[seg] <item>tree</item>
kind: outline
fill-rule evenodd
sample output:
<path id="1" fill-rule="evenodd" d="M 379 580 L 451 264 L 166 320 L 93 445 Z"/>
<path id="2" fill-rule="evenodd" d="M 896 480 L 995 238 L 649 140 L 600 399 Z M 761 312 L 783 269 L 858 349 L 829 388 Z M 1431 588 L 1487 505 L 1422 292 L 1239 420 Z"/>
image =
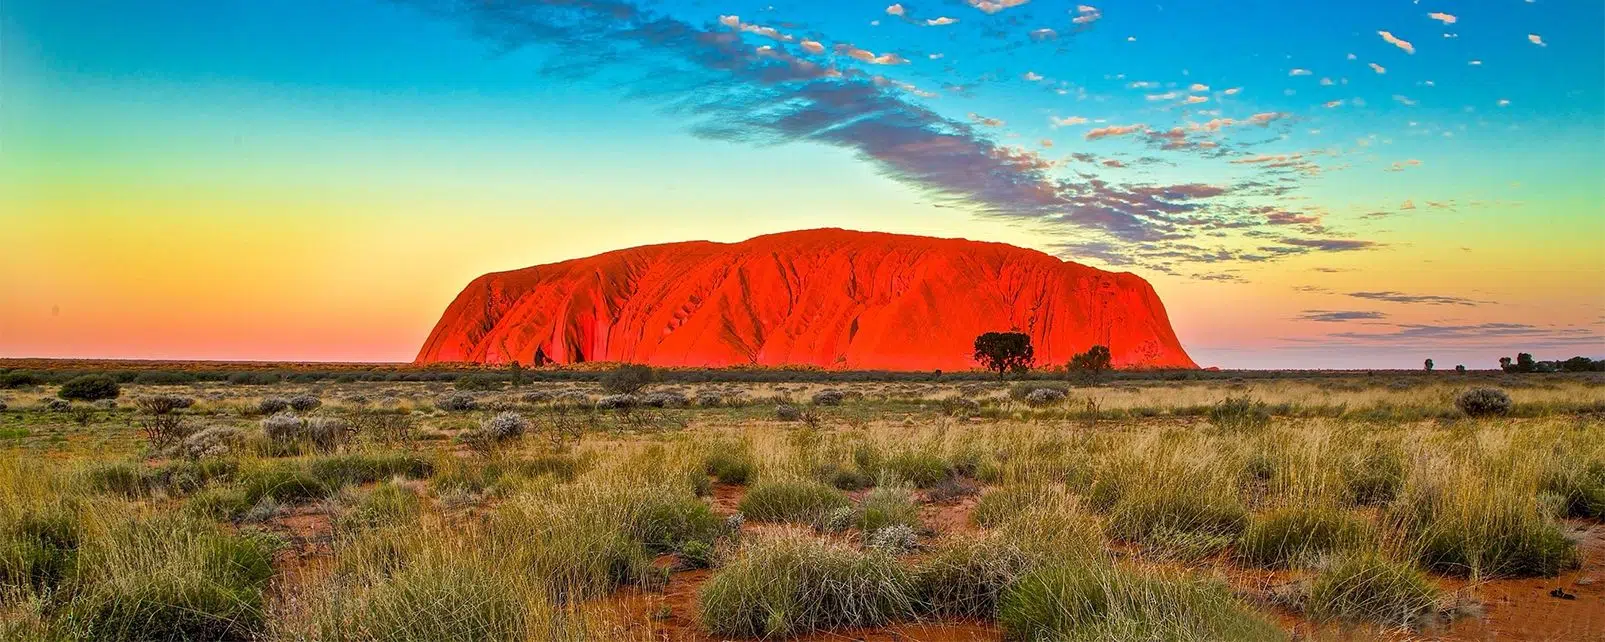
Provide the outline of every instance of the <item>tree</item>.
<path id="1" fill-rule="evenodd" d="M 635 394 L 656 381 L 656 373 L 648 366 L 636 364 L 624 364 L 602 375 L 600 382 L 603 389 L 610 394 Z"/>
<path id="2" fill-rule="evenodd" d="M 1536 368 L 1536 364 L 1533 356 L 1529 353 L 1518 353 L 1516 361 L 1516 370 L 1519 372 L 1533 372 Z"/>
<path id="3" fill-rule="evenodd" d="M 1017 332 L 988 332 L 977 337 L 974 343 L 972 358 L 990 370 L 997 371 L 1000 377 L 1009 372 L 1026 372 L 1034 365 L 1034 352 L 1029 335 Z"/>
<path id="4" fill-rule="evenodd" d="M 1464 365 L 1455 365 L 1455 371 L 1462 374 L 1468 371 Z"/>
<path id="5" fill-rule="evenodd" d="M 1427 358 L 1424 362 L 1424 367 L 1425 371 L 1430 372 L 1434 370 L 1434 363 L 1433 359 Z"/>
<path id="6" fill-rule="evenodd" d="M 1501 370 L 1508 373 L 1515 371 L 1515 368 L 1510 357 L 1501 357 L 1499 360 Z"/>
<path id="7" fill-rule="evenodd" d="M 524 378 L 523 367 L 519 361 L 515 360 L 510 363 L 510 374 L 511 382 L 514 387 L 521 387 L 524 383 Z"/>
<path id="8" fill-rule="evenodd" d="M 1577 356 L 1564 361 L 1561 365 L 1562 370 L 1570 372 L 1585 372 L 1595 369 L 1595 363 L 1592 359 L 1582 356 Z"/>
<path id="9" fill-rule="evenodd" d="M 1108 347 L 1101 345 L 1094 345 L 1085 352 L 1075 355 L 1067 366 L 1067 370 L 1092 383 L 1096 383 L 1103 372 L 1111 369 L 1112 357 Z"/>

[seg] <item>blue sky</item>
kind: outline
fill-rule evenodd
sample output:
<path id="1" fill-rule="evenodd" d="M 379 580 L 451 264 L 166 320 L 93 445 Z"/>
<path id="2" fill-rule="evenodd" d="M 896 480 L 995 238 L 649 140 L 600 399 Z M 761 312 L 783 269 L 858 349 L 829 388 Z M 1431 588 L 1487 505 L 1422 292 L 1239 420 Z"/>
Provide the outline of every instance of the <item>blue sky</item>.
<path id="1" fill-rule="evenodd" d="M 1514 342 L 1556 352 L 1604 354 L 1605 293 L 1577 291 L 1605 271 L 1605 35 L 1605 2 L 1093 3 L 972 0 L 891 3 L 398 0 L 55 3 L 13 0 L 0 11 L 0 201 L 37 256 L 16 257 L 72 276 L 4 293 L 19 302 L 0 322 L 0 355 L 137 356 L 152 343 L 103 323 L 106 280 L 77 255 L 119 242 L 97 220 L 222 220 L 202 242 L 264 257 L 284 248 L 238 231 L 275 216 L 301 234 L 330 236 L 331 256 L 310 255 L 295 288 L 319 287 L 316 270 L 356 270 L 345 286 L 371 293 L 391 330 L 379 337 L 332 321 L 296 320 L 308 345 L 361 344 L 338 358 L 406 358 L 455 289 L 478 273 L 556 260 L 630 244 L 704 238 L 730 241 L 761 233 L 825 225 L 1006 241 L 1151 279 L 1167 302 L 1183 341 L 1201 362 L 1250 367 L 1408 365 L 1428 351 L 1444 362 L 1479 359 Z M 180 337 L 204 319 L 176 301 L 151 307 L 150 332 Z M 194 346 L 164 339 L 161 355 L 229 358 L 327 355 Z M 414 250 L 436 257 L 407 291 L 388 285 L 387 274 L 419 269 L 400 257 Z M 169 264 L 150 273 L 182 275 L 204 256 L 179 247 Z M 385 260 L 350 256 L 374 233 L 390 238 Z M 443 243 L 442 230 L 497 229 L 496 237 Z M 1357 292 L 1398 292 L 1391 300 L 1351 296 Z M 258 328 L 256 347 L 281 338 Z"/>

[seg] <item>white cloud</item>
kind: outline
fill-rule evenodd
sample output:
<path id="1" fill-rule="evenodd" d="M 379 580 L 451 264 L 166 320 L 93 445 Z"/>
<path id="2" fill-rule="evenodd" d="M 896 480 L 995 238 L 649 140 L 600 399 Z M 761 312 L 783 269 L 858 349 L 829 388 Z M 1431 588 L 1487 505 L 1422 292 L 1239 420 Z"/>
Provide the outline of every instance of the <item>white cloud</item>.
<path id="1" fill-rule="evenodd" d="M 966 0 L 969 5 L 985 13 L 994 14 L 1006 9 L 1026 4 L 1030 0 Z"/>
<path id="2" fill-rule="evenodd" d="M 1294 68 L 1289 71 L 1289 76 L 1307 76 L 1312 74 L 1312 72 L 1306 69 L 1300 68 Z"/>
<path id="3" fill-rule="evenodd" d="M 821 42 L 810 40 L 804 40 L 800 42 L 801 48 L 810 53 L 817 54 L 823 53 L 825 49 Z"/>
<path id="4" fill-rule="evenodd" d="M 1226 95 L 1235 95 L 1241 92 L 1242 88 L 1240 87 L 1234 87 L 1232 88 L 1228 88 L 1222 92 Z"/>
<path id="5" fill-rule="evenodd" d="M 1022 76 L 1025 80 L 1034 82 L 1043 80 L 1045 78 L 1043 76 L 1033 71 L 1028 71 Z"/>
<path id="6" fill-rule="evenodd" d="M 1074 13 L 1076 14 L 1071 23 L 1078 24 L 1090 24 L 1102 18 L 1101 11 L 1095 7 L 1088 5 L 1078 5 Z"/>
<path id="7" fill-rule="evenodd" d="M 907 60 L 894 53 L 887 53 L 878 55 L 870 51 L 862 49 L 846 44 L 839 44 L 835 47 L 837 52 L 863 62 L 879 65 L 893 65 L 908 64 Z"/>
<path id="8" fill-rule="evenodd" d="M 927 20 L 925 25 L 932 26 L 941 26 L 950 25 L 959 21 L 957 19 L 945 16 Z"/>
<path id="9" fill-rule="evenodd" d="M 1053 127 L 1070 126 L 1079 125 L 1087 123 L 1088 119 L 1077 116 L 1072 116 L 1063 118 L 1050 118 Z"/>
<path id="10" fill-rule="evenodd" d="M 1528 34 L 1528 40 L 1532 43 L 1541 47 L 1547 46 L 1541 37 L 1537 34 Z"/>
<path id="11" fill-rule="evenodd" d="M 905 8 L 900 4 L 892 4 L 885 9 L 885 14 L 896 16 L 905 16 Z"/>
<path id="12" fill-rule="evenodd" d="M 1376 63 L 1372 62 L 1367 64 L 1378 74 L 1386 74 L 1386 68 Z"/>
<path id="13" fill-rule="evenodd" d="M 1428 14 L 1429 18 L 1439 21 L 1446 25 L 1457 23 L 1457 17 L 1451 14 L 1440 12 L 1433 12 Z"/>
<path id="14" fill-rule="evenodd" d="M 1193 83 L 1189 88 L 1190 91 L 1197 92 L 1202 92 L 1209 91 L 1209 86 L 1201 83 Z"/>

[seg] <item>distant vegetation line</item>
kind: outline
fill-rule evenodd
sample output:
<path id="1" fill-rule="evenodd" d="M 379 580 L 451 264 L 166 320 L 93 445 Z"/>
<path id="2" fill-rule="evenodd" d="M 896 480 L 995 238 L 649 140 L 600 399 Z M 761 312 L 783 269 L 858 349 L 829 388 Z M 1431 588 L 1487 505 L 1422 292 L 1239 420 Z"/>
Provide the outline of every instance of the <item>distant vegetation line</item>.
<path id="1" fill-rule="evenodd" d="M 66 360 L 42 359 L 0 359 L 0 388 L 61 384 L 83 374 L 104 374 L 122 383 L 150 385 L 181 385 L 195 383 L 228 383 L 240 385 L 268 385 L 278 383 L 455 381 L 466 376 L 510 382 L 599 382 L 616 364 L 591 363 L 578 366 L 532 368 L 470 364 L 416 366 L 409 364 Z M 660 380 L 665 383 L 857 382 L 996 381 L 998 374 L 981 370 L 951 372 L 935 371 L 834 370 L 802 368 L 656 368 Z M 1348 370 L 1311 370 L 1117 370 L 1100 375 L 1106 381 L 1199 381 L 1342 377 L 1364 374 L 1395 376 L 1458 376 L 1464 374 L 1501 374 L 1500 370 L 1473 370 L 1466 373 L 1384 369 Z M 1072 374 L 1062 367 L 1009 373 L 1010 380 L 1037 381 L 1065 380 Z"/>

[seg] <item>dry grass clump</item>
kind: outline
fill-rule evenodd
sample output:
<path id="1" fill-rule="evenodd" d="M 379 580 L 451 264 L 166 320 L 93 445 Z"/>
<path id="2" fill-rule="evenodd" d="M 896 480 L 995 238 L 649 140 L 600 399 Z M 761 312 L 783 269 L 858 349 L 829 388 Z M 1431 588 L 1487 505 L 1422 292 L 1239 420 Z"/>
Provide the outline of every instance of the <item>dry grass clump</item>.
<path id="1" fill-rule="evenodd" d="M 807 632 L 880 625 L 915 614 L 918 606 L 913 576 L 892 557 L 884 553 L 859 550 L 796 532 L 751 543 L 729 564 L 718 571 L 703 587 L 698 595 L 699 618 L 704 628 L 714 635 L 737 637 L 781 637 Z"/>
<path id="2" fill-rule="evenodd" d="M 1310 565 L 1335 552 L 1351 549 L 1364 543 L 1371 534 L 1370 523 L 1360 517 L 1332 507 L 1309 506 L 1278 509 L 1252 518 L 1237 542 L 1235 552 L 1239 558 L 1250 564 L 1271 567 L 1284 567 Z"/>
<path id="3" fill-rule="evenodd" d="M 748 518 L 758 521 L 811 523 L 831 510 L 848 506 L 849 502 L 846 496 L 836 489 L 813 480 L 797 478 L 765 480 L 751 487 L 739 504 L 740 511 Z"/>
<path id="4" fill-rule="evenodd" d="M 1274 624 L 1246 607 L 1222 584 L 1187 576 L 1150 574 L 1116 565 L 1093 562 L 1068 562 L 1045 565 L 1026 574 L 1004 591 L 998 609 L 998 621 L 1010 638 L 1040 640 L 1283 640 L 1287 636 Z"/>

